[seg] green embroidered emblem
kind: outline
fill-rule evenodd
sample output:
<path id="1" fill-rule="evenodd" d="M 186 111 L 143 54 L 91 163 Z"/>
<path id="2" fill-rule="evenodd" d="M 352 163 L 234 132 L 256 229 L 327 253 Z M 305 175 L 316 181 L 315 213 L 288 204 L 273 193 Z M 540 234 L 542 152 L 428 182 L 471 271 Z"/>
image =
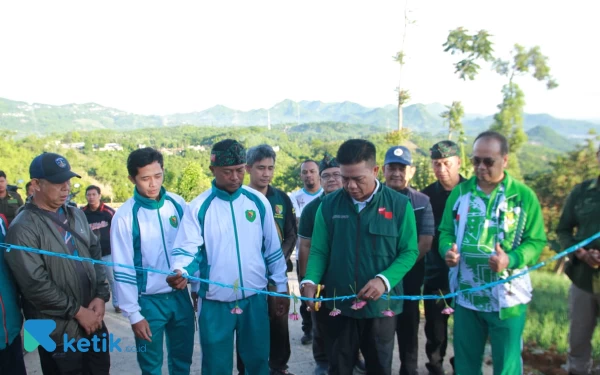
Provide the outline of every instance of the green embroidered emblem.
<path id="1" fill-rule="evenodd" d="M 172 227 L 177 228 L 178 226 L 178 220 L 177 216 L 174 215 L 169 218 L 169 221 Z"/>
<path id="2" fill-rule="evenodd" d="M 254 221 L 256 218 L 256 212 L 253 210 L 245 210 L 246 218 L 249 222 L 254 222 Z"/>

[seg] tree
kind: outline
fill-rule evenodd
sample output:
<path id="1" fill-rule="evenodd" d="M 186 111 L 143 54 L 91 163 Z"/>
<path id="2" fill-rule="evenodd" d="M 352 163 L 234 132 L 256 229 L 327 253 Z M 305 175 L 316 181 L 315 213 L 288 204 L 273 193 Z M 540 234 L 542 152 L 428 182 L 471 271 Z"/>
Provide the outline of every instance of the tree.
<path id="1" fill-rule="evenodd" d="M 403 107 L 406 102 L 410 99 L 410 95 L 408 90 L 402 88 L 402 73 L 403 67 L 405 63 L 405 42 L 407 31 L 407 26 L 415 21 L 410 21 L 408 17 L 409 10 L 408 9 L 408 0 L 406 0 L 405 4 L 404 13 L 404 26 L 403 30 L 402 39 L 401 50 L 397 52 L 393 58 L 399 65 L 399 81 L 398 86 L 396 90 L 398 93 L 397 99 L 398 105 L 398 131 L 402 133 L 403 127 Z"/>
<path id="2" fill-rule="evenodd" d="M 192 162 L 187 164 L 183 171 L 181 178 L 178 181 L 176 191 L 181 196 L 188 202 L 192 200 L 203 191 L 207 189 L 208 187 L 205 182 L 206 179 L 201 169 L 199 164 Z"/>
<path id="3" fill-rule="evenodd" d="M 541 205 L 550 247 L 542 254 L 542 258 L 548 258 L 554 253 L 562 250 L 558 242 L 555 231 L 557 226 L 565 199 L 575 185 L 587 180 L 598 176 L 598 165 L 596 154 L 598 149 L 596 144 L 600 139 L 592 130 L 586 142 L 567 154 L 558 156 L 556 160 L 549 163 L 551 168 L 546 172 L 529 175 L 525 177 L 526 182 L 537 194 Z M 562 271 L 563 261 L 557 263 L 556 271 Z"/>
<path id="4" fill-rule="evenodd" d="M 515 77 L 529 75 L 537 80 L 545 82 L 548 90 L 558 87 L 557 81 L 550 75 L 550 68 L 548 64 L 548 58 L 542 54 L 540 48 L 536 46 L 528 50 L 522 46 L 516 43 L 509 60 L 494 57 L 493 43 L 489 40 L 491 36 L 485 29 L 470 35 L 466 29 L 460 27 L 449 32 L 447 40 L 443 45 L 445 52 L 463 55 L 463 59 L 455 64 L 456 72 L 462 80 L 474 80 L 481 68 L 477 61 L 492 62 L 492 68 L 499 74 L 508 78 L 508 82 L 502 87 L 503 101 L 498 106 L 499 111 L 494 117 L 494 121 L 490 128 L 504 134 L 508 139 L 511 152 L 513 156 L 527 140 L 523 127 L 524 93 L 514 81 Z M 519 175 L 517 158 L 513 157 L 508 169 Z"/>
<path id="5" fill-rule="evenodd" d="M 462 122 L 462 118 L 464 115 L 464 109 L 460 101 L 453 101 L 452 106 L 446 106 L 447 110 L 440 114 L 441 117 L 447 120 L 449 129 L 448 134 L 448 139 L 451 140 L 454 131 L 460 135 L 464 134 L 464 131 Z"/>

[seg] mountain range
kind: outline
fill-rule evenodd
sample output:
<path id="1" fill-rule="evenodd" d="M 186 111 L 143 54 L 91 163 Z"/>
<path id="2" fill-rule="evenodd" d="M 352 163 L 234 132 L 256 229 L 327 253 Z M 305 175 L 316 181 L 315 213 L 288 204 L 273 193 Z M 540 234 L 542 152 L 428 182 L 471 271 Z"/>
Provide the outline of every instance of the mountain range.
<path id="1" fill-rule="evenodd" d="M 368 125 L 379 128 L 383 131 L 395 129 L 397 125 L 397 108 L 394 104 L 376 108 L 365 107 L 359 104 L 347 101 L 339 103 L 326 103 L 319 101 L 303 101 L 297 102 L 287 99 L 268 109 L 260 109 L 241 111 L 218 105 L 198 112 L 182 113 L 163 116 L 134 114 L 93 103 L 60 105 L 32 104 L 0 98 L 0 129 L 12 131 L 18 136 L 33 134 L 43 135 L 53 133 L 106 129 L 113 130 L 126 130 L 184 125 L 209 126 L 262 126 L 282 124 L 299 124 L 319 122 L 333 122 Z M 524 114 L 524 127 L 526 131 L 539 127 L 548 128 L 563 136 L 572 138 L 585 137 L 592 128 L 600 133 L 600 124 L 583 120 L 559 119 L 547 114 Z M 440 114 L 447 109 L 444 105 L 437 103 L 408 105 L 403 108 L 404 126 L 419 132 L 439 133 L 447 131 Z M 492 116 L 466 114 L 463 120 L 464 127 L 467 134 L 475 134 L 489 127 L 493 120 Z"/>

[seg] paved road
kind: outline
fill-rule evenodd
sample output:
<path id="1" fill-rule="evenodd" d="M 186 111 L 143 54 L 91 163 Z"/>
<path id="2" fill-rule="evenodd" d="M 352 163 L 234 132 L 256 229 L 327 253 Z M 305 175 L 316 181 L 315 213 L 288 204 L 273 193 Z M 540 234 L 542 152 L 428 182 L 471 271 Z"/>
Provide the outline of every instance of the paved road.
<path id="1" fill-rule="evenodd" d="M 300 321 L 289 321 L 292 355 L 289 364 L 289 370 L 296 375 L 313 375 L 314 363 L 311 346 L 304 346 L 299 342 L 302 334 Z M 105 318 L 105 322 L 110 332 L 116 336 L 122 338 L 121 348 L 135 345 L 132 332 L 128 320 L 121 315 L 114 312 L 111 304 L 107 302 L 107 312 Z M 136 361 L 135 353 L 111 353 L 111 374 L 141 374 Z M 29 375 L 42 375 L 37 352 L 32 352 L 25 356 L 27 371 Z M 421 350 L 419 355 L 420 375 L 428 374 L 425 368 L 426 356 L 424 350 L 425 339 L 423 331 L 423 322 L 422 320 L 419 341 Z M 191 374 L 201 374 L 201 357 L 197 333 L 194 348 L 194 356 Z M 298 287 L 295 273 L 289 272 L 290 286 L 297 291 Z M 393 365 L 393 373 L 399 373 L 400 364 L 396 346 L 396 353 Z M 491 368 L 486 365 L 484 369 L 484 375 L 492 375 Z M 168 374 L 165 357 L 162 374 Z M 450 365 L 446 362 L 446 371 L 450 374 Z M 451 346 L 448 351 L 448 358 L 453 354 Z"/>

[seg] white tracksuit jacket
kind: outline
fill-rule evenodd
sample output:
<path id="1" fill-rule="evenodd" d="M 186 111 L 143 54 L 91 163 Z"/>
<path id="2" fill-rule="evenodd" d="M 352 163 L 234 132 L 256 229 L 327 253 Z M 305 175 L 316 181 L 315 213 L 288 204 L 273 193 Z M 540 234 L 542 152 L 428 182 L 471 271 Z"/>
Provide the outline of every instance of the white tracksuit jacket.
<path id="1" fill-rule="evenodd" d="M 127 201 L 118 209 L 113 218 L 111 226 L 111 249 L 114 266 L 114 287 L 118 296 L 119 306 L 127 318 L 134 324 L 144 319 L 140 311 L 138 300 L 140 295 L 168 293 L 174 291 L 166 282 L 166 275 L 152 272 L 138 272 L 132 269 L 119 266 L 117 264 L 170 271 L 173 260 L 171 254 L 172 246 L 178 231 L 186 205 L 185 201 L 178 195 L 168 192 L 162 187 L 160 201 L 149 199 L 141 196 L 135 190 L 134 197 Z"/>
<path id="2" fill-rule="evenodd" d="M 178 269 L 193 275 L 199 269 L 201 278 L 230 285 L 238 281 L 239 286 L 261 290 L 266 289 L 269 279 L 276 287 L 278 292 L 287 292 L 287 269 L 270 204 L 264 195 L 247 186 L 243 186 L 232 194 L 216 188 L 213 181 L 213 187 L 200 195 L 188 205 L 173 247 L 171 271 Z M 254 292 L 238 290 L 236 295 L 232 289 L 201 283 L 199 293 L 200 298 L 225 302 L 241 299 L 251 296 Z"/>

